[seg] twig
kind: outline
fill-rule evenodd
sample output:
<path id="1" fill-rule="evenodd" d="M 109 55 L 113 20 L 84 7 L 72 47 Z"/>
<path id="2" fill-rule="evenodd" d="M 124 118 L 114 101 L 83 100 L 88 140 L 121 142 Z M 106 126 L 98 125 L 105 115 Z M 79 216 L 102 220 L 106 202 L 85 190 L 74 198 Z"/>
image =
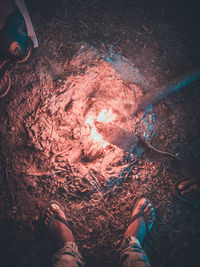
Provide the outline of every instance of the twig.
<path id="1" fill-rule="evenodd" d="M 132 161 L 130 161 L 130 164 L 129 162 L 128 167 L 133 167 L 133 166 L 137 161 L 138 163 L 138 161 L 140 157 L 138 157 L 138 158 Z M 134 165 L 134 167 L 135 167 L 135 166 Z"/>
<path id="2" fill-rule="evenodd" d="M 44 176 L 50 176 L 63 173 L 68 172 L 68 170 L 63 170 L 59 171 L 51 173 L 28 173 L 24 172 L 23 174 L 30 176 L 35 176 L 39 177 Z"/>
<path id="3" fill-rule="evenodd" d="M 84 25 L 88 30 L 89 28 L 88 26 L 84 21 L 80 20 L 80 23 Z"/>
<path id="4" fill-rule="evenodd" d="M 37 103 L 34 111 L 32 117 L 36 117 L 38 111 L 42 104 L 44 105 L 44 103 L 41 97 L 40 97 Z"/>
<path id="5" fill-rule="evenodd" d="M 26 120 L 20 112 L 14 109 L 7 106 L 7 109 L 18 114 L 23 120 Z"/>
<path id="6" fill-rule="evenodd" d="M 156 132 L 158 127 L 154 127 L 153 131 L 152 132 L 151 136 L 149 140 L 149 142 L 151 142 L 153 137 L 154 136 Z"/>
<path id="7" fill-rule="evenodd" d="M 54 52 L 57 51 L 57 53 L 61 51 L 60 50 L 66 42 L 66 41 L 68 37 L 66 37 L 65 39 L 64 37 L 63 43 L 62 41 L 58 48 L 54 50 Z"/>
<path id="8" fill-rule="evenodd" d="M 175 159 L 180 160 L 178 157 L 168 152 L 160 150 L 151 145 L 150 143 L 146 141 L 146 139 L 140 136 L 139 136 L 140 138 L 146 146 L 150 149 L 151 149 L 156 152 L 161 154 L 169 156 Z"/>
<path id="9" fill-rule="evenodd" d="M 101 185 L 94 174 L 90 171 L 89 172 L 89 173 L 94 180 L 97 186 L 97 188 L 100 190 L 98 190 L 100 194 L 100 191 L 102 191 L 102 189 Z M 101 193 L 101 195 L 102 195 L 102 194 Z"/>

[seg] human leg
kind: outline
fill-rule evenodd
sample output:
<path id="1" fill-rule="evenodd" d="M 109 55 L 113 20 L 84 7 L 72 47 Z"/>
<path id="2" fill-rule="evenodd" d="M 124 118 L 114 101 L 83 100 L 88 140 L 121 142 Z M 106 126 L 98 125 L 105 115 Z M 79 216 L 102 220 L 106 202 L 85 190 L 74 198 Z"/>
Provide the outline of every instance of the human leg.
<path id="1" fill-rule="evenodd" d="M 53 258 L 53 267 L 79 267 L 84 266 L 84 265 L 82 257 L 79 252 L 72 232 L 68 226 L 67 225 L 67 219 L 59 204 L 59 203 L 53 201 L 49 203 L 49 205 L 44 213 L 44 221 L 45 225 L 49 228 L 49 232 L 57 248 L 57 251 Z"/>
<path id="2" fill-rule="evenodd" d="M 147 256 L 141 245 L 148 231 L 150 231 L 154 223 L 155 219 L 155 210 L 151 202 L 144 198 L 141 198 L 136 204 L 134 208 L 132 213 L 131 222 L 128 227 L 125 233 L 123 243 L 122 241 L 120 257 L 123 267 L 147 267 L 151 266 L 151 265 Z"/>

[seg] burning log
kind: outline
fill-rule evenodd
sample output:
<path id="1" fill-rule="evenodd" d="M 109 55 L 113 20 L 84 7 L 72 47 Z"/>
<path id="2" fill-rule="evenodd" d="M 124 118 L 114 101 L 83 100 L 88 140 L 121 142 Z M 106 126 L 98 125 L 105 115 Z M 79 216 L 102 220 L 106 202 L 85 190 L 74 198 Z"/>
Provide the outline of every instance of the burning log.
<path id="1" fill-rule="evenodd" d="M 38 153 L 42 159 L 45 157 L 51 162 L 42 167 L 45 173 L 51 173 L 65 166 L 66 162 L 75 167 L 84 176 L 86 172 L 92 168 L 96 170 L 104 177 L 116 175 L 120 170 L 117 166 L 118 162 L 124 161 L 125 156 L 124 152 L 134 153 L 130 157 L 140 154 L 137 149 L 139 140 L 136 134 L 145 134 L 145 139 L 149 137 L 153 128 L 154 121 L 146 121 L 142 114 L 130 120 L 133 104 L 143 93 L 142 88 L 136 85 L 130 84 L 123 80 L 121 75 L 116 72 L 112 64 L 106 62 L 97 52 L 90 48 L 80 50 L 71 63 L 76 75 L 68 76 L 64 86 L 56 87 L 52 89 L 45 88 L 45 97 L 39 105 L 35 114 L 30 114 L 26 120 L 26 128 L 29 135 L 30 145 L 37 149 Z M 128 71 L 131 77 L 137 72 L 135 68 L 126 61 L 126 74 Z M 33 167 L 24 170 L 29 173 L 34 173 L 38 172 L 37 166 L 34 162 Z M 80 74 L 79 69 L 87 65 L 87 71 Z M 120 58 L 117 62 L 123 65 L 124 59 Z"/>
<path id="2" fill-rule="evenodd" d="M 96 121 L 95 124 L 96 128 L 97 128 L 99 133 L 102 135 L 103 139 L 109 143 L 122 149 L 127 152 L 128 152 L 132 153 L 136 147 L 139 141 L 139 138 L 131 133 L 113 123 L 105 123 Z"/>
<path id="3" fill-rule="evenodd" d="M 82 149 L 81 157 L 81 161 L 84 162 L 90 162 L 94 161 L 102 156 L 103 156 L 104 150 L 104 148 L 100 145 L 102 144 L 94 143 L 94 142 L 92 139 L 90 142 L 86 143 L 83 150 Z"/>
<path id="4" fill-rule="evenodd" d="M 198 68 L 190 71 L 184 74 L 183 74 L 169 82 L 159 87 L 157 87 L 151 90 L 145 95 L 138 98 L 137 103 L 132 106 L 132 113 L 131 117 L 132 117 L 141 111 L 143 111 L 146 107 L 150 105 L 155 104 L 162 99 L 166 97 L 170 94 L 181 89 L 186 86 L 187 86 L 200 79 L 200 68 Z"/>

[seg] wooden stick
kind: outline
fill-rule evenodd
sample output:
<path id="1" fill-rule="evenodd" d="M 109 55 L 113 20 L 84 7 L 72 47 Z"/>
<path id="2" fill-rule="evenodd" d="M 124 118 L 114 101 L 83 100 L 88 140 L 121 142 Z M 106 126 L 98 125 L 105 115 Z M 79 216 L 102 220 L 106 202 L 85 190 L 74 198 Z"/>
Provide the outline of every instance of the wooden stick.
<path id="1" fill-rule="evenodd" d="M 180 160 L 178 157 L 168 152 L 160 150 L 156 148 L 146 141 L 146 139 L 140 136 L 139 135 L 140 138 L 146 146 L 150 149 L 151 149 L 156 152 L 161 154 L 169 156 L 175 159 Z"/>
<path id="2" fill-rule="evenodd" d="M 162 99 L 166 97 L 170 94 L 179 90 L 186 86 L 187 86 L 200 79 L 200 68 L 197 68 L 183 74 L 161 86 L 153 88 L 149 92 L 142 96 L 136 101 L 138 102 L 134 104 L 131 117 L 132 118 L 136 115 L 141 111 L 142 111 L 150 105 L 156 104 L 158 102 Z"/>

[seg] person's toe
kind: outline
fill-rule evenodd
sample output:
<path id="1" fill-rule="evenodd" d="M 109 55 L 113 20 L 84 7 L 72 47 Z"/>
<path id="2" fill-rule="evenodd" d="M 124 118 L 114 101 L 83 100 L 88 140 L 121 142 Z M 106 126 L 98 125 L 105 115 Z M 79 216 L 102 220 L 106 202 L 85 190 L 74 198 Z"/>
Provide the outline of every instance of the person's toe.
<path id="1" fill-rule="evenodd" d="M 150 219 L 153 215 L 153 209 L 152 208 L 147 212 L 149 213 L 146 213 L 147 218 Z"/>
<path id="2" fill-rule="evenodd" d="M 149 216 L 149 221 L 152 223 L 155 219 L 155 211 L 152 211 L 150 215 Z"/>
<path id="3" fill-rule="evenodd" d="M 51 211 L 52 209 L 54 213 L 55 212 L 60 216 L 66 219 L 66 217 L 64 213 L 57 204 L 51 204 L 50 208 L 51 206 Z"/>
<path id="4" fill-rule="evenodd" d="M 149 213 L 153 208 L 152 204 L 150 203 L 148 203 L 144 209 L 144 212 L 147 216 Z"/>
<path id="5" fill-rule="evenodd" d="M 50 217 L 49 216 L 45 216 L 44 221 L 45 225 L 49 225 L 50 219 Z"/>
<path id="6" fill-rule="evenodd" d="M 54 212 L 48 208 L 46 211 L 45 215 L 46 217 L 50 217 L 53 216 Z"/>
<path id="7" fill-rule="evenodd" d="M 44 221 L 45 225 L 48 225 L 51 219 L 54 214 L 54 210 L 52 209 L 50 208 L 52 207 L 48 207 L 44 215 Z"/>
<path id="8" fill-rule="evenodd" d="M 179 191 L 184 191 L 188 189 L 190 190 L 190 188 L 196 185 L 197 187 L 199 182 L 196 178 L 192 178 L 190 179 L 186 179 L 183 181 L 179 183 L 177 187 Z"/>
<path id="9" fill-rule="evenodd" d="M 132 212 L 132 217 L 138 213 L 143 212 L 143 211 L 145 208 L 148 202 L 147 201 L 145 198 L 141 198 L 136 205 Z"/>
<path id="10" fill-rule="evenodd" d="M 153 206 L 149 201 L 144 210 L 144 214 L 145 214 L 148 221 L 149 224 L 150 222 L 150 229 L 151 227 L 151 226 L 155 220 L 155 210 Z"/>
<path id="11" fill-rule="evenodd" d="M 60 212 L 60 209 L 58 205 L 53 203 L 53 204 L 50 205 L 50 209 L 57 212 Z"/>
<path id="12" fill-rule="evenodd" d="M 136 208 L 140 210 L 140 211 L 144 210 L 148 203 L 146 199 L 144 198 L 143 198 L 140 200 L 139 201 Z"/>
<path id="13" fill-rule="evenodd" d="M 184 190 L 186 185 L 185 184 L 184 182 L 180 183 L 178 186 L 178 190 L 182 191 L 183 190 Z"/>
<path id="14" fill-rule="evenodd" d="M 147 206 L 144 210 L 144 212 L 146 216 L 148 221 L 151 223 L 151 222 L 155 215 L 155 213 L 153 205 L 150 203 L 149 202 Z"/>

